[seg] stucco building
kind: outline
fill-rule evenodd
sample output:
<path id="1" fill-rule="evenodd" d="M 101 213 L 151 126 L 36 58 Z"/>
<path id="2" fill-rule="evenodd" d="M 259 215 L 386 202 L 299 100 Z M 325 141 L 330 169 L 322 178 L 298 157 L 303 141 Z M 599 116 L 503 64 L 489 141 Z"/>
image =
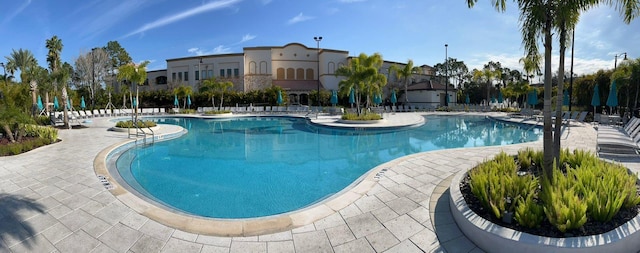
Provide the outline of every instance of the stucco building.
<path id="1" fill-rule="evenodd" d="M 281 47 L 272 46 L 268 47 L 245 47 L 241 53 L 206 55 L 167 59 L 167 70 L 148 71 L 148 80 L 139 90 L 150 90 L 171 89 L 183 85 L 191 86 L 194 91 L 198 89 L 202 81 L 212 77 L 220 80 L 231 81 L 234 85 L 233 90 L 245 92 L 258 89 L 263 89 L 272 85 L 279 86 L 286 90 L 291 104 L 308 104 L 308 96 L 310 92 L 318 89 L 329 90 L 337 90 L 341 77 L 336 76 L 335 72 L 339 67 L 347 65 L 350 58 L 348 51 L 319 48 L 311 48 L 299 43 L 291 43 Z M 405 101 L 402 80 L 398 80 L 393 73 L 389 74 L 389 67 L 393 65 L 403 67 L 406 63 L 401 63 L 385 61 L 380 72 L 387 76 L 388 83 L 385 89 L 385 98 L 389 97 L 391 88 L 398 89 L 403 96 L 398 98 L 399 102 Z M 410 103 L 414 104 L 433 105 L 440 104 L 432 97 L 437 97 L 435 93 L 444 92 L 444 86 L 438 87 L 443 89 L 432 89 L 426 91 L 433 93 L 428 96 L 411 94 L 426 92 L 419 89 L 408 89 Z M 419 72 L 414 75 L 409 86 L 413 86 L 430 80 L 434 74 L 433 68 L 427 65 L 422 65 Z M 455 91 L 451 86 L 448 93 L 455 98 Z"/>

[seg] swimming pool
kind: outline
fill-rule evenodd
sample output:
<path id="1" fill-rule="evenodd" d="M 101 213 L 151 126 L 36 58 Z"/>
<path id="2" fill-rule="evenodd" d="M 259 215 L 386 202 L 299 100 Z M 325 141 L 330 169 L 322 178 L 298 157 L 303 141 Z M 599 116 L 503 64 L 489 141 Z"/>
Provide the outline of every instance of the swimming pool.
<path id="1" fill-rule="evenodd" d="M 176 124 L 188 129 L 190 133 L 179 138 L 144 147 L 137 147 L 122 151 L 117 158 L 116 164 L 118 172 L 128 185 L 146 197 L 177 211 L 199 216 L 230 219 L 260 217 L 280 214 L 304 208 L 335 194 L 356 181 L 365 173 L 378 165 L 399 157 L 419 152 L 450 148 L 502 145 L 539 140 L 542 130 L 523 125 L 500 122 L 477 116 L 427 116 L 424 126 L 391 130 L 361 131 L 327 128 L 310 125 L 306 119 L 289 117 L 253 117 L 225 119 L 165 118 L 155 119 L 161 123 Z"/>

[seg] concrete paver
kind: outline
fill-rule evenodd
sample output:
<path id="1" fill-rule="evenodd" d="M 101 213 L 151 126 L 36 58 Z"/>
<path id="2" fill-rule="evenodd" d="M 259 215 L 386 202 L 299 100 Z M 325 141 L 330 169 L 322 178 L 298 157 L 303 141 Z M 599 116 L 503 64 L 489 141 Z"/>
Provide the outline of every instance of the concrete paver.
<path id="1" fill-rule="evenodd" d="M 166 226 L 138 213 L 121 202 L 100 184 L 94 172 L 93 161 L 97 154 L 108 146 L 126 141 L 126 134 L 106 131 L 113 123 L 97 117 L 86 129 L 60 130 L 62 142 L 37 149 L 25 154 L 9 157 L 0 157 L 0 194 L 25 198 L 41 206 L 41 212 L 28 208 L 13 214 L 0 213 L 0 231 L 0 252 L 8 251 L 21 252 L 31 248 L 39 251 L 88 252 L 93 250 L 101 252 L 267 252 L 445 252 L 467 251 L 482 252 L 463 236 L 446 213 L 446 195 L 445 179 L 503 151 L 513 153 L 524 147 L 542 148 L 542 141 L 504 146 L 435 151 L 409 155 L 378 166 L 387 170 L 375 181 L 375 185 L 330 215 L 312 223 L 283 232 L 249 237 L 225 237 L 195 234 Z M 563 147 L 584 149 L 595 151 L 596 133 L 591 125 L 575 123 L 562 136 Z M 415 114 L 411 113 L 388 114 L 385 124 L 396 122 L 415 124 Z M 636 172 L 640 166 L 636 164 L 624 164 Z M 321 117 L 316 123 L 331 122 L 330 118 Z"/>

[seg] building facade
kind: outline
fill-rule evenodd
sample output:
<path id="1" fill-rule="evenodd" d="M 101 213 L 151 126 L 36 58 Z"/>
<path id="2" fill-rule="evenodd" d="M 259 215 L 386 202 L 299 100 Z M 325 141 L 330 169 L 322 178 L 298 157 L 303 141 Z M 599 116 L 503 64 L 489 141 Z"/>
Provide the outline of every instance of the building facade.
<path id="1" fill-rule="evenodd" d="M 311 48 L 299 43 L 291 43 L 281 47 L 245 47 L 241 53 L 193 56 L 166 60 L 167 69 L 163 70 L 149 71 L 147 75 L 147 82 L 139 89 L 148 91 L 166 89 L 171 90 L 179 86 L 188 85 L 196 92 L 204 80 L 213 77 L 222 81 L 232 81 L 234 90 L 244 92 L 263 89 L 273 85 L 281 87 L 286 90 L 291 104 L 308 104 L 310 92 L 320 89 L 325 90 L 337 90 L 341 77 L 335 75 L 335 71 L 342 66 L 347 65 L 350 59 L 349 52 L 340 50 Z M 385 98 L 391 94 L 391 89 L 401 90 L 403 86 L 394 73 L 389 73 L 389 67 L 393 65 L 404 67 L 404 63 L 385 61 L 380 72 L 387 76 L 388 83 L 385 89 Z M 417 83 L 427 81 L 435 74 L 432 67 L 423 64 L 420 68 L 420 73 L 415 73 L 410 83 Z M 450 87 L 450 94 L 455 94 L 454 90 Z M 428 104 L 434 101 L 420 101 Z M 399 102 L 406 100 L 398 98 Z"/>

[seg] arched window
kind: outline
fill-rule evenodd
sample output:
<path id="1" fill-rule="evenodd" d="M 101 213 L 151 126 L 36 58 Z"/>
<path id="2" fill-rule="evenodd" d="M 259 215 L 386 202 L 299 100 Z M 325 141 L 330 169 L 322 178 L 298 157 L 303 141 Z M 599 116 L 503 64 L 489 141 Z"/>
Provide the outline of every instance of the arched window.
<path id="1" fill-rule="evenodd" d="M 256 70 L 257 66 L 255 62 L 254 61 L 250 61 L 252 62 L 249 62 L 249 74 L 256 74 L 257 72 Z"/>
<path id="2" fill-rule="evenodd" d="M 303 68 L 300 68 L 296 69 L 296 80 L 303 80 L 305 79 L 304 76 L 305 73 Z"/>
<path id="3" fill-rule="evenodd" d="M 311 68 L 307 68 L 306 71 L 306 80 L 314 80 L 314 70 Z"/>
<path id="4" fill-rule="evenodd" d="M 260 72 L 258 73 L 263 74 L 267 74 L 267 62 L 265 61 L 261 61 L 260 64 Z"/>
<path id="5" fill-rule="evenodd" d="M 167 77 L 165 76 L 159 76 L 155 78 L 155 81 L 156 85 L 162 85 L 167 84 Z"/>
<path id="6" fill-rule="evenodd" d="M 279 80 L 284 80 L 285 78 L 285 72 L 284 68 L 278 68 L 277 71 L 277 75 L 276 79 Z"/>
<path id="7" fill-rule="evenodd" d="M 335 63 L 333 62 L 329 62 L 328 65 L 328 74 L 334 74 L 335 72 Z"/>
<path id="8" fill-rule="evenodd" d="M 286 79 L 289 80 L 294 80 L 295 78 L 295 70 L 292 68 L 287 68 Z"/>

